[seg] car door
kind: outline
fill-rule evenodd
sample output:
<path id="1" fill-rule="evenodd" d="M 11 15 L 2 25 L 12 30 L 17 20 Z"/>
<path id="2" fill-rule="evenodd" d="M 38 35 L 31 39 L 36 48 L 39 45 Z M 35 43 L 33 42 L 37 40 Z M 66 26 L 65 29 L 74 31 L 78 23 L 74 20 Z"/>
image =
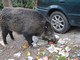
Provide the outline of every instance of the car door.
<path id="1" fill-rule="evenodd" d="M 74 25 L 80 25 L 80 0 L 66 0 L 66 3 L 65 1 L 67 9 L 69 13 L 68 14 L 70 17 L 71 21 L 73 24 Z"/>
<path id="2" fill-rule="evenodd" d="M 71 20 L 72 25 L 80 25 L 80 0 L 58 0 L 60 5 L 64 5 L 64 8 L 67 10 L 68 14 L 68 15 Z"/>

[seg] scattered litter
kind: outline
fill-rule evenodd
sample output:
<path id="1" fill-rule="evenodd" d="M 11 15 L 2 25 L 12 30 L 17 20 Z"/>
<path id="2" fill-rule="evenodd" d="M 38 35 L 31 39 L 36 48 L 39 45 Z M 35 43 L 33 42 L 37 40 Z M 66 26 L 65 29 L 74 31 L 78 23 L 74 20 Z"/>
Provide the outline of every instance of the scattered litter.
<path id="1" fill-rule="evenodd" d="M 65 57 L 68 57 L 69 55 L 69 53 L 67 52 L 65 52 Z"/>
<path id="2" fill-rule="evenodd" d="M 80 57 L 80 52 L 78 52 L 77 56 Z"/>
<path id="3" fill-rule="evenodd" d="M 7 59 L 10 60 L 15 60 L 13 59 Z"/>
<path id="4" fill-rule="evenodd" d="M 29 56 L 28 55 L 27 60 L 33 60 L 33 57 Z"/>
<path id="5" fill-rule="evenodd" d="M 76 48 L 76 45 L 73 45 L 72 48 Z"/>
<path id="6" fill-rule="evenodd" d="M 23 48 L 27 48 L 29 46 L 27 42 L 26 44 L 23 44 L 25 45 L 21 47 Z"/>
<path id="7" fill-rule="evenodd" d="M 35 57 L 38 59 L 39 59 L 39 57 Z"/>
<path id="8" fill-rule="evenodd" d="M 37 36 L 33 36 L 32 38 L 33 42 L 37 43 L 38 41 L 38 37 Z"/>
<path id="9" fill-rule="evenodd" d="M 63 45 L 68 43 L 70 41 L 68 40 L 72 40 L 68 38 L 62 38 L 64 39 L 59 39 L 58 43 Z"/>
<path id="10" fill-rule="evenodd" d="M 55 36 L 58 41 L 60 37 L 57 35 L 55 35 Z"/>
<path id="11" fill-rule="evenodd" d="M 54 45 L 52 45 L 46 49 L 51 53 L 55 52 L 54 51 Z"/>
<path id="12" fill-rule="evenodd" d="M 70 49 L 68 46 L 64 49 L 68 52 L 71 51 L 71 47 Z"/>
<path id="13" fill-rule="evenodd" d="M 40 52 L 38 52 L 37 55 L 38 57 L 40 54 Z"/>
<path id="14" fill-rule="evenodd" d="M 37 49 L 37 51 L 40 51 L 40 49 Z"/>
<path id="15" fill-rule="evenodd" d="M 50 44 L 53 44 L 53 42 L 50 42 Z"/>
<path id="16" fill-rule="evenodd" d="M 16 53 L 15 52 L 14 57 L 18 57 L 18 59 L 21 55 L 21 52 L 17 52 L 19 53 Z"/>
<path id="17" fill-rule="evenodd" d="M 78 49 L 79 45 L 77 44 L 75 45 L 73 45 L 72 48 L 76 48 L 77 47 Z"/>
<path id="18" fill-rule="evenodd" d="M 37 47 L 37 44 L 34 42 L 32 43 L 33 47 Z"/>
<path id="19" fill-rule="evenodd" d="M 43 52 L 42 55 L 45 55 L 46 53 L 47 52 Z"/>
<path id="20" fill-rule="evenodd" d="M 43 57 L 43 60 L 48 60 L 48 56 L 44 56 L 46 57 Z"/>
<path id="21" fill-rule="evenodd" d="M 61 39 L 59 39 L 58 43 L 63 45 L 64 43 L 65 45 L 65 40 Z"/>
<path id="22" fill-rule="evenodd" d="M 29 51 L 27 55 L 30 56 L 31 54 Z"/>
<path id="23" fill-rule="evenodd" d="M 39 59 L 37 60 L 44 60 L 41 58 Z"/>
<path id="24" fill-rule="evenodd" d="M 56 52 L 56 53 L 63 48 L 54 47 L 54 45 L 52 45 L 48 48 L 46 49 L 51 53 Z"/>
<path id="25" fill-rule="evenodd" d="M 64 57 L 68 57 L 69 56 L 69 51 L 71 51 L 71 48 L 69 48 L 68 46 L 65 47 L 65 49 L 62 48 L 60 48 L 60 46 L 64 46 L 64 45 L 60 45 L 60 46 L 56 47 L 52 43 L 50 47 L 47 48 L 47 49 L 50 53 L 59 53 L 59 55 L 64 56 Z M 60 41 L 59 43 L 62 43 L 61 41 L 64 41 L 65 42 L 64 40 L 66 39 Z M 63 43 L 63 44 L 65 44 Z"/>
<path id="26" fill-rule="evenodd" d="M 65 46 L 63 45 L 59 46 L 62 48 Z"/>
<path id="27" fill-rule="evenodd" d="M 51 43 L 48 48 L 45 49 L 51 53 L 54 53 L 55 54 L 56 52 L 58 59 L 61 58 L 66 57 L 64 58 L 69 57 L 70 54 L 68 53 L 72 50 L 71 49 L 68 45 L 67 47 L 66 45 L 70 39 L 69 38 L 59 39 L 60 37 L 57 35 L 54 36 L 58 39 L 60 40 L 58 42 L 55 47 L 55 43 L 54 45 L 53 42 L 49 42 Z M 37 49 L 37 53 L 35 59 L 36 60 L 49 60 L 49 56 L 44 56 L 46 55 L 46 51 L 43 51 L 39 49 Z M 33 43 L 32 42 L 33 46 L 34 47 L 38 46 L 36 45 L 43 46 L 45 45 L 48 44 L 48 42 L 43 40 L 38 40 L 40 39 L 36 36 L 34 36 L 32 37 Z M 31 56 L 32 53 L 30 52 L 27 53 L 27 58 L 25 59 L 30 60 L 34 60 L 34 57 Z M 20 57 L 21 56 L 21 52 L 17 52 L 19 53 L 15 53 L 14 56 L 15 57 Z M 23 46 L 21 47 L 23 48 L 27 48 L 28 47 L 28 43 L 27 43 Z M 77 44 L 75 45 L 72 46 L 74 47 L 79 47 Z M 77 56 L 80 56 L 80 52 L 78 52 Z M 10 60 L 15 60 L 13 59 L 7 59 Z M 1 53 L 3 51 L 1 50 L 0 50 Z M 78 58 L 75 59 L 78 60 Z M 75 55 L 74 54 L 74 56 L 75 56 Z M 52 57 L 52 56 L 51 55 L 51 57 Z"/>
<path id="28" fill-rule="evenodd" d="M 47 55 L 46 57 L 45 55 L 45 57 L 38 59 L 39 60 L 49 60 Z"/>
<path id="29" fill-rule="evenodd" d="M 40 52 L 41 55 L 43 52 Z"/>
<path id="30" fill-rule="evenodd" d="M 70 56 L 69 55 L 69 53 L 67 52 L 64 51 L 66 50 L 63 50 L 59 52 L 60 55 L 66 57 Z"/>
<path id="31" fill-rule="evenodd" d="M 48 41 L 40 40 L 36 43 L 38 44 L 36 45 L 43 46 L 48 44 Z"/>

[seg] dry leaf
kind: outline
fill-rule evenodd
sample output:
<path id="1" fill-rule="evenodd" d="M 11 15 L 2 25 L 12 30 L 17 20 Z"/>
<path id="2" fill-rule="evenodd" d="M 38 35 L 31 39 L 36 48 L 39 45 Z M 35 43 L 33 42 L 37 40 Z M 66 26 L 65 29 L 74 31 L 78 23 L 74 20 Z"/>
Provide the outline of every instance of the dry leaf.
<path id="1" fill-rule="evenodd" d="M 24 48 L 28 48 L 29 44 L 28 46 L 28 43 L 25 44 L 21 47 Z"/>

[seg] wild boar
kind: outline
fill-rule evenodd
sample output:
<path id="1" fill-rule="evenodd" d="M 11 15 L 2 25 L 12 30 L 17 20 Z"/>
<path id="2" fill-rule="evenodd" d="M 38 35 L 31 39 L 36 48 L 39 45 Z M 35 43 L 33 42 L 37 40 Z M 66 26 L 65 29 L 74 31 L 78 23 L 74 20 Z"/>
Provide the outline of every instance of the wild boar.
<path id="1" fill-rule="evenodd" d="M 1 27 L 3 40 L 5 45 L 6 43 L 7 45 L 6 37 L 9 33 L 12 40 L 13 39 L 14 41 L 14 36 L 13 38 L 12 32 L 14 31 L 20 34 L 24 34 L 23 35 L 28 42 L 29 45 L 32 46 L 32 41 L 33 43 L 32 38 L 33 35 L 38 36 L 42 36 L 44 39 L 44 37 L 48 39 L 50 39 L 51 38 L 54 42 L 56 40 L 54 34 L 53 28 L 51 24 L 48 19 L 38 12 L 38 11 L 30 9 L 22 8 L 15 8 L 11 7 L 7 7 L 3 9 L 2 12 Z"/>

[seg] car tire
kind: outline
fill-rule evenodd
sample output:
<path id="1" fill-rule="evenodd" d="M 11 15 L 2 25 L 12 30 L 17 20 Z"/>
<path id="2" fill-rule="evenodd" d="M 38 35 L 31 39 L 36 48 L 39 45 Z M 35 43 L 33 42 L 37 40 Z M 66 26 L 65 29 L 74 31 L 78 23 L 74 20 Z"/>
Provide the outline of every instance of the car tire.
<path id="1" fill-rule="evenodd" d="M 57 11 L 53 12 L 50 16 L 50 20 L 53 26 L 54 31 L 58 33 L 64 33 L 68 31 L 70 27 L 70 25 L 68 21 L 66 16 L 61 12 Z"/>

